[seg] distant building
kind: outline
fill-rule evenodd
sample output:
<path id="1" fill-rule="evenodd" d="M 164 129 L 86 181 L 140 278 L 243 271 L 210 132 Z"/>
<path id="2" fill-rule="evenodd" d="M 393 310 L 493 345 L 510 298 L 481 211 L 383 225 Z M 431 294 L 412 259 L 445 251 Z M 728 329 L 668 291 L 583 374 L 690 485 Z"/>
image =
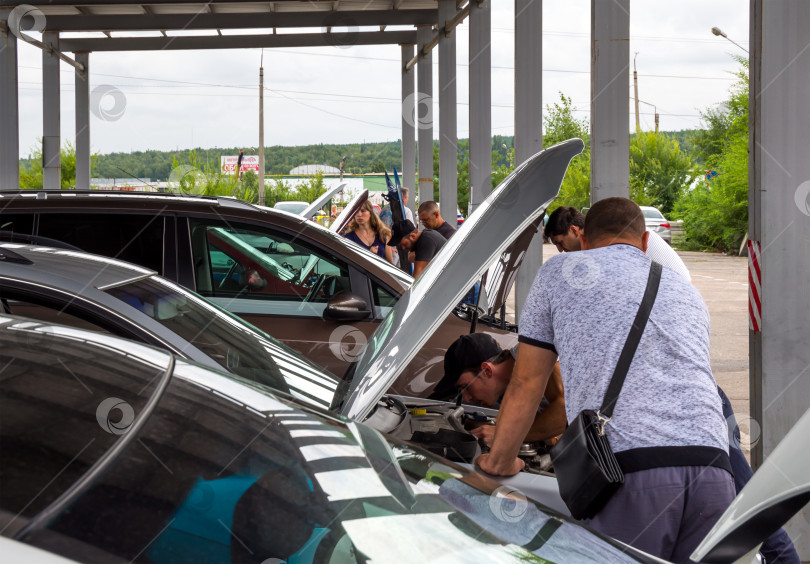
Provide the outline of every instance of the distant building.
<path id="1" fill-rule="evenodd" d="M 302 176 L 300 175 L 311 176 L 320 172 L 326 175 L 339 175 L 340 171 L 338 168 L 323 164 L 309 164 L 307 165 L 303 165 L 293 168 L 289 173 L 290 176 Z"/>

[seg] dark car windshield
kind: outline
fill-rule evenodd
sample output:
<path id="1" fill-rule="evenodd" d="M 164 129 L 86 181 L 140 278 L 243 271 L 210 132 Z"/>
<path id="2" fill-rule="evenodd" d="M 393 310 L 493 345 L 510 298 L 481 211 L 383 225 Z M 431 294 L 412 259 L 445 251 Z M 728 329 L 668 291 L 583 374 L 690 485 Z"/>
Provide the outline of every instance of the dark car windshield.
<path id="1" fill-rule="evenodd" d="M 106 289 L 107 293 L 136 308 L 192 344 L 228 371 L 268 386 L 275 390 L 326 408 L 331 404 L 338 380 L 334 375 L 303 358 L 299 354 L 231 314 L 191 292 L 158 277 L 149 277 Z"/>

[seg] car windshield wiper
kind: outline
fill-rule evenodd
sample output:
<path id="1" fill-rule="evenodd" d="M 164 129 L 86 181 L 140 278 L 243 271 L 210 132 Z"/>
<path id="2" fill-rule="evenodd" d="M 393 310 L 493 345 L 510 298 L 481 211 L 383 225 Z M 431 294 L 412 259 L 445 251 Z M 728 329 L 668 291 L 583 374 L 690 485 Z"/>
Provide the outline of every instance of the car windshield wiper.
<path id="1" fill-rule="evenodd" d="M 168 364 L 157 385 L 156 389 L 130 427 L 88 470 L 54 501 L 36 515 L 14 536 L 15 540 L 22 541 L 36 531 L 47 527 L 54 519 L 97 481 L 119 458 L 145 425 L 160 401 L 171 379 L 175 365 L 175 355 L 170 354 Z"/>

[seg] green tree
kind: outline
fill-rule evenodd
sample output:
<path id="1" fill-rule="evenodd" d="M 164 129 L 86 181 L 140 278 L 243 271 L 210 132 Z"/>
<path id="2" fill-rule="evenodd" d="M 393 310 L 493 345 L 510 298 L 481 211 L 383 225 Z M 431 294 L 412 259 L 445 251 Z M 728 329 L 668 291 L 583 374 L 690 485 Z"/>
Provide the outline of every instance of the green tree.
<path id="1" fill-rule="evenodd" d="M 42 189 L 43 183 L 42 148 L 40 139 L 39 140 L 31 158 L 20 167 L 20 189 Z M 60 151 L 60 164 L 61 170 L 60 189 L 71 189 L 75 188 L 76 180 L 76 154 L 75 149 L 69 141 L 66 141 L 64 146 Z M 91 157 L 91 176 L 97 155 L 93 154 Z"/>
<path id="2" fill-rule="evenodd" d="M 675 206 L 675 216 L 682 219 L 686 237 L 686 247 L 694 249 L 711 249 L 737 253 L 748 226 L 748 60 L 736 57 L 742 68 L 736 72 L 737 80 L 730 90 L 728 100 L 720 106 L 703 114 L 707 127 L 706 133 L 696 135 L 696 145 L 705 159 L 706 165 L 719 173 L 712 182 L 703 181 L 681 198 Z"/>
<path id="3" fill-rule="evenodd" d="M 305 181 L 296 186 L 296 199 L 311 203 L 326 191 L 323 179 L 323 173 L 319 170 L 316 174 L 310 177 Z"/>
<path id="4" fill-rule="evenodd" d="M 678 142 L 665 133 L 641 132 L 633 136 L 630 143 L 630 189 L 631 199 L 642 205 L 651 205 L 659 208 L 665 215 L 671 212 L 676 202 L 696 176 L 694 160 L 681 150 Z"/>
<path id="5" fill-rule="evenodd" d="M 590 205 L 590 162 L 589 123 L 587 119 L 578 119 L 575 115 L 576 108 L 573 104 L 571 99 L 560 92 L 560 101 L 550 105 L 546 105 L 546 113 L 544 119 L 544 147 L 549 147 L 555 144 L 571 138 L 581 138 L 586 143 L 583 152 L 572 160 L 562 184 L 558 198 L 548 207 L 548 213 L 561 206 L 571 206 L 579 209 Z"/>

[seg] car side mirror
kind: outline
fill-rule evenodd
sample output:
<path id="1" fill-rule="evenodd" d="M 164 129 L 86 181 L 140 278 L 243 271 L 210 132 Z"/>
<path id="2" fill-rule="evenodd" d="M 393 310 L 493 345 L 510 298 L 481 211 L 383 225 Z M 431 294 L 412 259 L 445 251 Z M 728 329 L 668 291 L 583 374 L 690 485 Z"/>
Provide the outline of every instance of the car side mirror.
<path id="1" fill-rule="evenodd" d="M 364 299 L 353 293 L 344 291 L 336 294 L 330 298 L 324 312 L 324 319 L 339 321 L 356 321 L 368 318 L 372 313 L 370 308 Z"/>

